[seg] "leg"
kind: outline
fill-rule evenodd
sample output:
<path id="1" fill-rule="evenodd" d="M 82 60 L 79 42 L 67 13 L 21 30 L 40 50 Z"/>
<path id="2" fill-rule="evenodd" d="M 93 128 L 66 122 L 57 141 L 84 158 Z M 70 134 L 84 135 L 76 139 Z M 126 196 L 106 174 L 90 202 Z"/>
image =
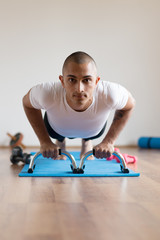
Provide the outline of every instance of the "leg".
<path id="1" fill-rule="evenodd" d="M 92 141 L 91 140 L 85 141 L 83 138 L 82 140 L 82 144 L 80 156 L 81 157 L 87 152 L 93 149 Z M 93 160 L 94 158 L 94 156 L 92 155 L 88 157 L 88 160 Z"/>
<path id="2" fill-rule="evenodd" d="M 106 127 L 107 121 L 104 126 L 100 132 L 95 136 L 88 138 L 82 139 L 82 145 L 80 157 L 84 156 L 82 155 L 85 154 L 87 152 L 92 150 L 93 149 L 92 140 L 95 139 L 99 138 L 104 132 Z M 94 158 L 94 156 L 92 155 L 88 157 L 89 160 L 93 160 Z"/>

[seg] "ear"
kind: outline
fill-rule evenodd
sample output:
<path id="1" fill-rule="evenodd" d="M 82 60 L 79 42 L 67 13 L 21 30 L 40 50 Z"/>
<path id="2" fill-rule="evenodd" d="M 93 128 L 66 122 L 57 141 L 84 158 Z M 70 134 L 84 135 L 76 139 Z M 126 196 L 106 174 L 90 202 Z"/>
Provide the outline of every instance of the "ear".
<path id="1" fill-rule="evenodd" d="M 97 76 L 96 81 L 96 86 L 100 80 L 100 78 L 101 77 Z"/>
<path id="2" fill-rule="evenodd" d="M 59 81 L 60 80 L 63 87 L 64 87 L 64 80 L 62 75 L 60 75 L 59 77 Z"/>

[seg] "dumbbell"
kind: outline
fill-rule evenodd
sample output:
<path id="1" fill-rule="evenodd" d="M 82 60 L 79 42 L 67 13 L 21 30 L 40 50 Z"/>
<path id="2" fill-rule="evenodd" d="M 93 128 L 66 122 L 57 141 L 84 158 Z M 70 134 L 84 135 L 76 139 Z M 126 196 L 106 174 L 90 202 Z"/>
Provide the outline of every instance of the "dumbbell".
<path id="1" fill-rule="evenodd" d="M 12 151 L 12 155 L 10 157 L 10 161 L 14 164 L 16 164 L 21 161 L 22 162 L 25 164 L 29 164 L 30 162 L 30 158 L 31 154 L 23 153 L 23 151 L 21 147 L 19 146 L 17 146 L 13 148 Z"/>

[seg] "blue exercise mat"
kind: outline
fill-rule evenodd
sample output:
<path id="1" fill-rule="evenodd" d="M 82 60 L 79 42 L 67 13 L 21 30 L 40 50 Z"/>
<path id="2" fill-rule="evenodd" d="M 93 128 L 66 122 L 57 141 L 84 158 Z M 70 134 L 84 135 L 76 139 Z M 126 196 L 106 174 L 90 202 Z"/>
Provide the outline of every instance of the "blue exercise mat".
<path id="1" fill-rule="evenodd" d="M 65 160 L 54 160 L 50 158 L 45 158 L 41 155 L 39 155 L 35 160 L 36 165 L 34 170 L 33 173 L 28 173 L 28 170 L 29 164 L 26 164 L 23 168 L 19 174 L 20 177 L 137 177 L 141 174 L 135 172 L 130 169 L 129 168 L 129 173 L 122 173 L 120 169 L 120 164 L 115 161 L 117 160 L 107 161 L 106 159 L 102 159 L 86 160 L 85 165 L 84 173 L 82 174 L 74 174 L 71 169 L 69 159 Z M 80 153 L 78 152 L 71 152 L 71 154 L 75 157 L 77 166 L 78 168 L 80 161 L 79 155 Z"/>

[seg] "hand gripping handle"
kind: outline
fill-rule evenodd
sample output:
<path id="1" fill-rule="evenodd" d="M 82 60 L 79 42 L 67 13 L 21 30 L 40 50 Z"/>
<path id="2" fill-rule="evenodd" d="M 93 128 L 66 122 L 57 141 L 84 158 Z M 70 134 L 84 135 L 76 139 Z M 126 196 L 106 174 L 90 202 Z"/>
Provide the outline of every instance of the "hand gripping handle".
<path id="1" fill-rule="evenodd" d="M 94 149 L 90 151 L 89 151 L 82 156 L 79 166 L 78 171 L 80 173 L 84 173 L 85 163 L 86 159 L 91 155 L 95 155 L 95 151 Z M 112 154 L 117 157 L 120 161 L 120 167 L 122 172 L 125 173 L 129 173 L 129 171 L 126 165 L 125 160 L 122 155 L 123 154 L 121 154 L 116 151 L 115 150 Z"/>
<path id="2" fill-rule="evenodd" d="M 68 157 L 71 163 L 71 168 L 74 174 L 75 173 L 77 172 L 77 168 L 75 158 L 71 154 L 64 150 L 59 149 L 59 155 L 64 155 Z M 38 152 L 34 155 L 31 156 L 31 159 L 28 170 L 28 173 L 33 173 L 35 166 L 35 160 L 41 153 L 40 151 Z"/>

